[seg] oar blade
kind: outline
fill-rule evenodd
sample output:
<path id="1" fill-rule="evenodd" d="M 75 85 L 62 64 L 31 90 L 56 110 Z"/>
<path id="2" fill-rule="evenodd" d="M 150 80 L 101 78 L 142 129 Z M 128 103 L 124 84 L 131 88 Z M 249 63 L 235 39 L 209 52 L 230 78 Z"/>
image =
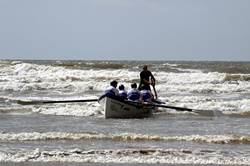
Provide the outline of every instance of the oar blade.
<path id="1" fill-rule="evenodd" d="M 99 100 L 97 99 L 84 99 L 82 100 L 39 100 L 41 101 L 35 100 L 17 100 L 17 103 L 23 105 L 30 105 L 43 104 L 58 103 L 67 103 L 82 102 L 95 102 Z"/>
<path id="2" fill-rule="evenodd" d="M 149 104 L 156 107 L 166 108 L 173 109 L 179 111 L 184 111 L 191 112 L 204 116 L 214 116 L 215 114 L 213 110 L 202 110 L 187 108 L 183 107 L 179 107 L 173 106 L 162 104 Z"/>
<path id="3" fill-rule="evenodd" d="M 33 101 L 35 100 L 31 101 L 19 100 L 17 100 L 17 103 L 21 105 L 32 105 L 41 104 L 44 102 L 38 101 Z"/>
<path id="4" fill-rule="evenodd" d="M 215 114 L 216 113 L 212 110 L 198 110 L 195 109 L 191 111 L 193 112 L 203 116 L 214 116 Z"/>

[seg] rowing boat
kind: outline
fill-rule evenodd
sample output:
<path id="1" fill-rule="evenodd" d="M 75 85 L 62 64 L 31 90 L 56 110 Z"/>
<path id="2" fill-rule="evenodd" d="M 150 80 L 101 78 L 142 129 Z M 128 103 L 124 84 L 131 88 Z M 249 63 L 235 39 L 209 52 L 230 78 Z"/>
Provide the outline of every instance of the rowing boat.
<path id="1" fill-rule="evenodd" d="M 139 102 L 134 102 L 126 100 L 122 100 L 118 98 L 113 98 L 106 96 L 100 98 L 99 102 L 102 106 L 104 108 L 104 112 L 105 118 L 143 118 L 152 116 L 153 112 L 155 109 L 155 107 L 153 106 L 146 106 Z"/>
<path id="2" fill-rule="evenodd" d="M 155 108 L 154 106 L 149 106 L 141 104 L 143 103 L 138 102 L 134 102 L 126 100 L 122 100 L 118 98 L 108 97 L 109 96 L 104 96 L 99 99 L 99 102 L 102 106 L 104 108 L 104 112 L 105 118 L 143 118 L 152 116 L 153 112 L 154 112 Z"/>

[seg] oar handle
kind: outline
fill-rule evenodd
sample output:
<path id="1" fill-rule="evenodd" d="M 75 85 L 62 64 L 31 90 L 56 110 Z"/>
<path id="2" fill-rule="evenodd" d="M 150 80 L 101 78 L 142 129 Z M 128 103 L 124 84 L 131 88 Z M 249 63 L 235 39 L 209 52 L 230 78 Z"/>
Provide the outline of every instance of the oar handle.
<path id="1" fill-rule="evenodd" d="M 156 100 L 157 98 L 158 100 L 158 96 L 155 88 L 155 84 L 152 85 L 154 92 Z"/>

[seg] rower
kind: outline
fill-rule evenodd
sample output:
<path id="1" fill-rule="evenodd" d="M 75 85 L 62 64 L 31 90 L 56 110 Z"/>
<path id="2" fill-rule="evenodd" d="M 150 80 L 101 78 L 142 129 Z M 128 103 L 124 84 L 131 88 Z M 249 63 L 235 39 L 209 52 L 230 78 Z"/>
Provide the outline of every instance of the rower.
<path id="1" fill-rule="evenodd" d="M 140 92 L 137 88 L 137 84 L 136 83 L 132 83 L 134 84 L 131 84 L 131 89 L 129 90 L 127 96 L 128 94 L 128 100 L 135 101 L 139 101 L 139 100 L 141 96 Z"/>
<path id="2" fill-rule="evenodd" d="M 118 82 L 114 80 L 115 81 L 110 82 L 110 86 L 105 90 L 105 96 L 113 97 L 118 96 L 119 96 L 119 92 L 118 89 L 116 89 Z"/>
<path id="3" fill-rule="evenodd" d="M 121 84 L 118 89 L 119 89 L 119 95 L 122 99 L 126 100 L 127 98 L 127 93 L 123 84 Z"/>
<path id="4" fill-rule="evenodd" d="M 144 70 L 140 72 L 140 81 L 139 88 L 137 89 L 142 90 L 142 86 L 144 86 L 144 89 L 151 90 L 150 85 L 154 86 L 155 84 L 155 79 L 152 73 L 150 73 L 152 72 L 148 70 L 148 66 L 146 65 L 144 65 L 143 69 Z"/>
<path id="5" fill-rule="evenodd" d="M 154 97 L 151 91 L 145 88 L 144 84 L 142 87 L 141 85 L 141 89 L 143 90 L 140 91 L 141 95 L 141 100 L 145 102 L 153 102 L 151 101 L 155 98 Z"/>

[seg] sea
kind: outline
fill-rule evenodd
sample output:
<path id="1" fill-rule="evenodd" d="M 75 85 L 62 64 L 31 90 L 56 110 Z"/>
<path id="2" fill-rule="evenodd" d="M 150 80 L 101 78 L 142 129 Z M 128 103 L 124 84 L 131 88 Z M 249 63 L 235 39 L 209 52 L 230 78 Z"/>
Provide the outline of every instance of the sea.
<path id="1" fill-rule="evenodd" d="M 66 166 L 91 165 L 95 166 L 104 165 L 131 165 L 135 166 L 158 165 L 250 165 L 250 62 L 194 61 L 102 61 L 36 60 L 0 60 L 0 166 L 20 165 L 19 166 L 33 165 L 41 166 L 58 165 Z M 152 117 L 140 119 L 105 119 L 103 109 L 98 102 L 83 102 L 61 103 L 22 105 L 17 101 L 72 100 L 98 99 L 112 80 L 118 80 L 118 85 L 123 84 L 126 90 L 130 89 L 131 83 L 139 83 L 139 74 L 145 63 L 156 78 L 156 91 L 158 95 L 158 99 L 170 106 L 189 108 L 205 112 L 209 110 L 213 114 L 200 114 L 195 111 L 187 111 L 164 108 L 157 108 Z"/>

